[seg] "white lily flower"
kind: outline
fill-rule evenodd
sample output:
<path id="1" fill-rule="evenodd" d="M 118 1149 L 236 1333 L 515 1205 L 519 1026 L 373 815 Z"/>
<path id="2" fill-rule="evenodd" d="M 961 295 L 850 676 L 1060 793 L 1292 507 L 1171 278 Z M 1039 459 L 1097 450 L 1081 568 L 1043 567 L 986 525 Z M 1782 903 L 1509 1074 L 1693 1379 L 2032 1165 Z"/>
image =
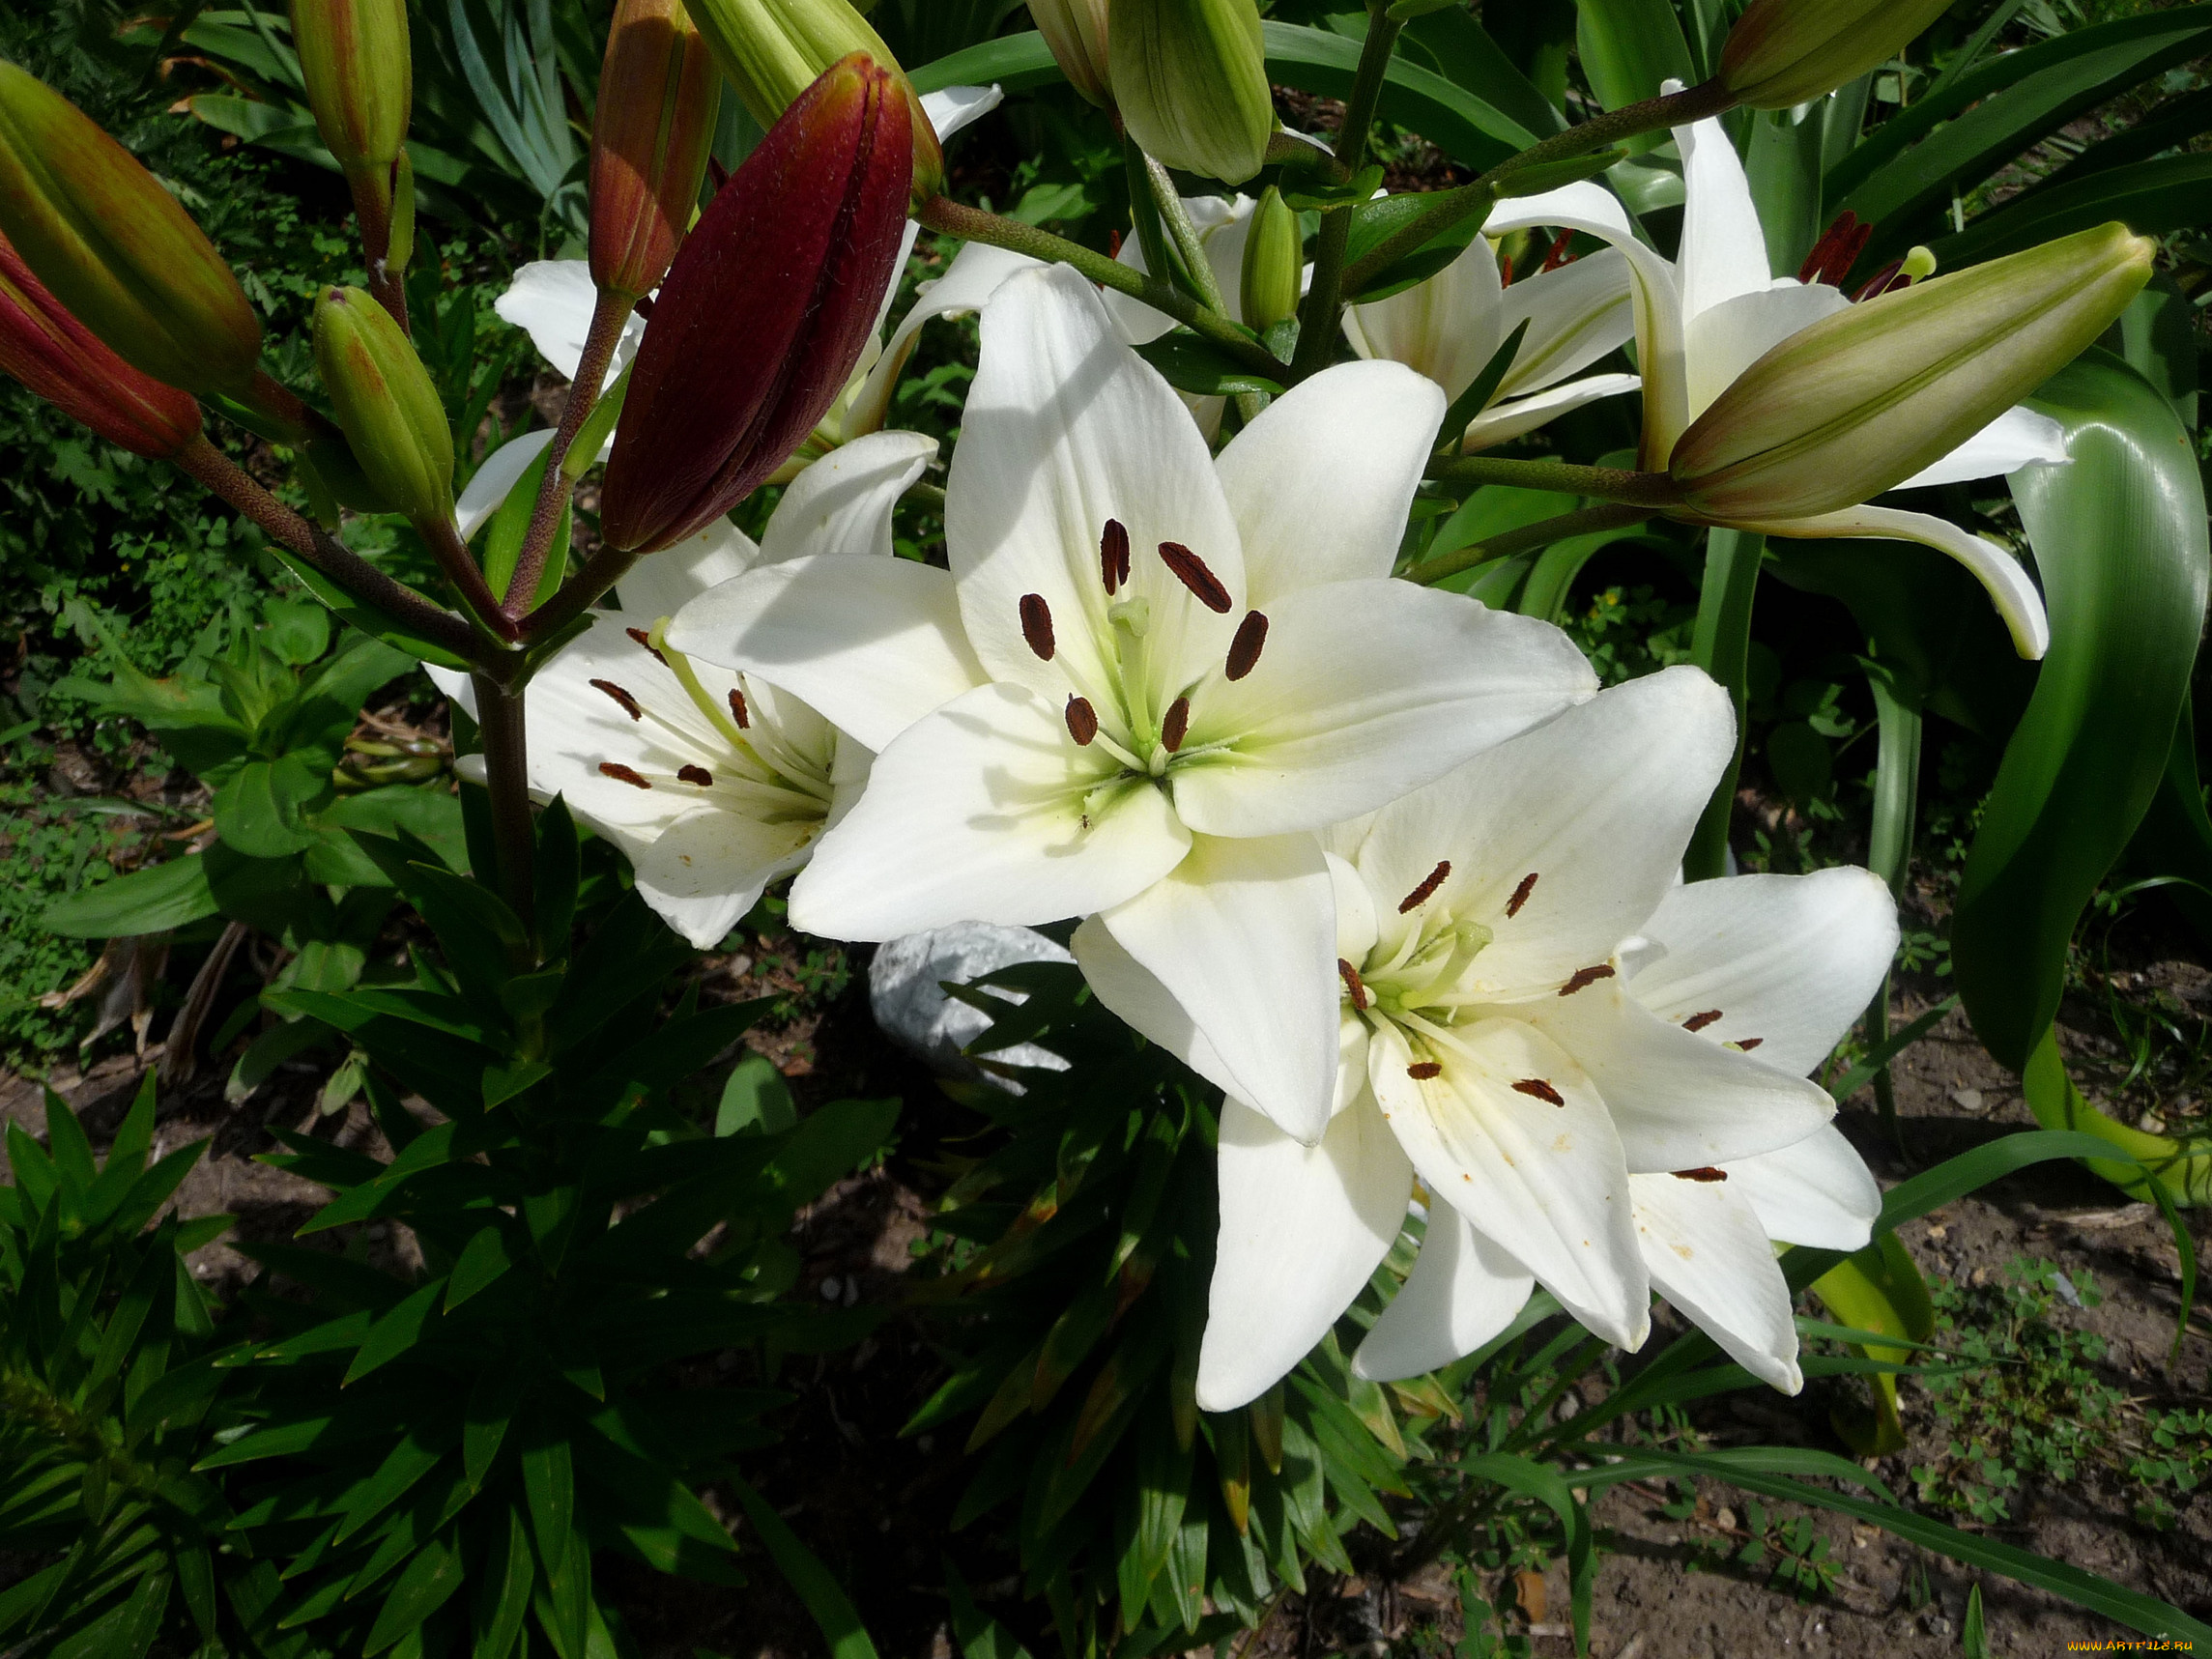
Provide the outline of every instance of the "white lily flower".
<path id="1" fill-rule="evenodd" d="M 915 563 L 812 555 L 725 585 L 687 608 L 672 636 L 684 652 L 743 669 L 798 696 L 879 753 L 869 791 L 828 835 L 791 893 L 793 925 L 827 936 L 876 940 L 965 920 L 1021 925 L 1089 914 L 1183 1001 L 1247 1099 L 1292 1136 L 1318 1139 L 1331 1114 L 1335 949 L 1330 881 L 1313 830 L 1374 808 L 1594 691 L 1589 665 L 1557 629 L 1387 578 L 1443 405 L 1441 390 L 1396 364 L 1342 364 L 1295 387 L 1214 458 L 1171 388 L 1122 342 L 1091 284 L 1064 266 L 1010 276 L 984 311 L 982 357 L 947 485 L 948 573 Z"/>
<path id="2" fill-rule="evenodd" d="M 1517 437 L 1592 401 L 1637 388 L 1638 376 L 1615 373 L 1568 379 L 1633 336 L 1627 256 L 1612 248 L 1503 284 L 1491 239 L 1549 221 L 1531 217 L 1522 201 L 1501 203 L 1459 257 L 1442 271 L 1408 289 L 1381 300 L 1345 307 L 1343 332 L 1359 356 L 1402 361 L 1437 382 L 1456 401 L 1514 329 L 1526 321 L 1530 329 L 1504 378 L 1465 431 L 1459 447 L 1470 452 Z M 1618 211 L 1598 186 L 1578 183 L 1538 200 L 1580 204 L 1585 214 Z"/>
<path id="3" fill-rule="evenodd" d="M 1770 276 L 1764 236 L 1742 164 L 1719 121 L 1706 120 L 1674 130 L 1683 160 L 1685 203 L 1679 263 L 1667 262 L 1640 242 L 1620 205 L 1604 193 L 1574 186 L 1512 203 L 1524 219 L 1571 227 L 1606 240 L 1627 259 L 1634 293 L 1635 333 L 1645 393 L 1641 467 L 1661 472 L 1684 429 L 1744 370 L 1786 338 L 1849 305 L 1850 300 L 1830 284 Z M 1935 515 L 1863 505 L 1803 518 L 1742 523 L 1735 528 L 1789 538 L 1870 538 L 1918 541 L 1957 558 L 1984 586 L 2023 656 L 2040 657 L 2049 644 L 2048 623 L 2039 592 L 2018 558 L 1991 542 Z M 2029 464 L 2066 461 L 2063 428 L 2025 407 L 2015 407 L 1899 488 L 1913 488 L 2008 473 Z"/>
<path id="4" fill-rule="evenodd" d="M 1318 1146 L 1301 1147 L 1243 1103 L 1234 1079 L 1167 987 L 1095 921 L 1077 930 L 1073 949 L 1106 1005 L 1226 1090 L 1220 1138 L 1221 1226 L 1197 1385 L 1202 1407 L 1223 1411 L 1257 1396 L 1297 1363 L 1359 1294 L 1396 1238 L 1418 1177 L 1428 1195 L 1428 1238 L 1414 1273 L 1355 1358 L 1363 1376 L 1407 1376 L 1470 1351 L 1505 1326 L 1538 1281 L 1592 1330 L 1626 1349 L 1645 1340 L 1652 1272 L 1637 1227 L 1637 1180 L 1788 1152 L 1824 1129 L 1834 1103 L 1804 1077 L 1738 1048 L 1696 1036 L 1623 987 L 1669 915 L 1680 855 L 1734 744 L 1728 699 L 1698 670 L 1676 669 L 1613 689 L 1331 836 L 1340 969 L 1336 1109 Z M 1694 957 L 1681 984 L 1653 980 L 1654 998 L 1705 990 Z M 1712 948 L 1726 958 L 1738 940 L 1722 928 Z M 1825 965 L 1818 938 L 1793 942 Z"/>
<path id="5" fill-rule="evenodd" d="M 618 846 L 632 864 L 638 891 L 666 922 L 699 949 L 710 949 L 755 905 L 766 884 L 803 865 L 825 831 L 855 800 L 868 776 L 869 751 L 798 699 L 765 682 L 687 658 L 667 643 L 672 622 L 696 596 L 749 570 L 818 553 L 889 565 L 893 506 L 935 453 L 933 439 L 896 431 L 864 439 L 809 467 L 786 491 L 758 546 L 726 522 L 637 563 L 621 580 L 618 608 L 592 611 L 590 626 L 535 674 L 525 701 L 529 782 L 533 798 L 562 796 L 579 820 Z M 468 676 L 431 668 L 442 690 L 474 712 Z"/>

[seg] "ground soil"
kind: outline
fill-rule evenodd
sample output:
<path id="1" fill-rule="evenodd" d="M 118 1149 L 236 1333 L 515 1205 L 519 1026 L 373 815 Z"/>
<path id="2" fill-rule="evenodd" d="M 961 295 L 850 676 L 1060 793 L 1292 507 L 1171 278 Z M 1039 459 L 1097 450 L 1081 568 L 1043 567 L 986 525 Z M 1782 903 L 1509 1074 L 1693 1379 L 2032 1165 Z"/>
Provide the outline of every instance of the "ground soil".
<path id="1" fill-rule="evenodd" d="M 846 1583 L 883 1654 L 949 1659 L 943 1563 L 948 1552 L 985 1605 L 1047 1657 L 1053 1647 L 1041 1609 L 1019 1601 L 1013 1562 L 986 1523 L 953 1535 L 948 1521 L 964 1480 L 957 1435 L 898 1440 L 896 1430 L 936 1380 L 925 1327 L 895 1310 L 875 1336 L 847 1353 L 793 1362 L 775 1382 L 798 1397 L 783 1417 L 787 1438 L 747 1464 L 753 1479 Z M 1812 1513 L 1843 1569 L 1833 1593 L 1803 1603 L 1753 1576 L 1692 1569 L 1738 1521 L 1741 1497 L 1709 1485 L 1700 1514 L 1670 1521 L 1654 1494 L 1623 1488 L 1603 1499 L 1593 1651 L 1603 1659 L 1721 1659 L 1767 1653 L 1946 1655 L 1957 1652 L 1969 1573 L 1841 1517 Z M 2204 1405 L 2212 1338 L 2199 1313 L 2173 1366 L 2167 1363 L 2179 1301 L 2179 1257 L 2159 1216 L 2073 1165 L 2053 1163 L 2006 1180 L 1908 1227 L 1904 1239 L 1930 1276 L 1993 1275 L 2022 1252 L 2094 1273 L 2107 1295 L 2101 1306 L 2067 1315 L 2108 1338 L 2111 1379 L 2152 1405 Z M 764 1046 L 790 1074 L 803 1106 L 843 1093 L 900 1094 L 908 1101 L 898 1157 L 839 1186 L 798 1220 L 802 1294 L 897 1306 L 913 1242 L 924 1236 L 937 1142 L 975 1124 L 873 1029 L 858 977 L 825 1013 L 771 1034 Z M 286 1070 L 242 1107 L 223 1104 L 219 1065 L 203 1065 L 196 1079 L 163 1093 L 156 1153 L 209 1135 L 215 1143 L 178 1196 L 186 1214 L 225 1211 L 240 1217 L 234 1239 L 281 1239 L 321 1203 L 320 1187 L 253 1160 L 279 1126 L 382 1151 L 361 1108 L 323 1118 L 315 1109 L 320 1068 Z M 1996 1536 L 2157 1595 L 2200 1616 L 2212 1614 L 2212 1502 L 2187 1500 L 2171 1531 L 2152 1533 L 2131 1521 L 2125 1493 L 2080 1488 L 2025 1491 Z M 1989 1059 L 1955 1011 L 1899 1062 L 1896 1086 L 1907 1157 L 1886 1137 L 1863 1091 L 1838 1120 L 1885 1183 L 2030 1122 L 2013 1077 Z M 1455 1587 L 1434 1570 L 1398 1585 L 1372 1567 L 1359 1579 L 1320 1579 L 1309 1597 L 1286 1597 L 1235 1659 L 1443 1652 L 1460 1628 Z M 658 1578 L 617 1561 L 607 1564 L 642 1649 L 657 1658 L 704 1651 L 738 1659 L 819 1653 L 822 1642 L 806 1612 L 763 1561 L 751 1587 L 734 1592 Z M 1799 1444 L 1842 1450 L 1826 1416 L 1833 1399 L 1817 1385 L 1800 1397 L 1733 1395 L 1693 1408 L 1694 1426 L 1713 1444 Z M 2043 1593 L 1983 1575 L 1992 1653 L 2031 1656 L 2127 1633 Z M 125 1110 L 144 1062 L 128 1052 L 50 1077 L 101 1145 Z M 1939 1448 L 1930 1413 L 1907 1384 L 1908 1451 L 1876 1466 L 1896 1490 Z M 774 955 L 709 959 L 709 995 L 739 996 L 776 987 Z M 1531 1636 L 1535 1654 L 1566 1654 L 1565 1568 L 1553 1564 Z M 38 1086 L 0 1073 L 0 1114 L 43 1134 Z M 192 1270 L 220 1292 L 252 1270 L 227 1241 L 199 1252 Z M 411 1265 L 404 1228 L 375 1233 L 371 1252 L 397 1268 Z M 1946 988 L 1939 981 L 1900 998 L 1900 1021 Z M 2212 1216 L 2192 1216 L 2199 1250 L 2212 1244 Z M 1355 1559 L 1380 1561 L 1380 1540 L 1355 1541 Z M 2099 1038 L 2085 1029 L 2070 1039 L 2085 1061 Z"/>

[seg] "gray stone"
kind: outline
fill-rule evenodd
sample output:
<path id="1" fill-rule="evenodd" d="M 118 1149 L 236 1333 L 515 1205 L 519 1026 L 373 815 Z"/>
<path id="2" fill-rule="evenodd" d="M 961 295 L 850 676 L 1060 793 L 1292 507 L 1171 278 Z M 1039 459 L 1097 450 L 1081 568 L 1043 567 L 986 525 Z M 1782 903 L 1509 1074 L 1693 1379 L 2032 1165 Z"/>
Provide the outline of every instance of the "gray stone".
<path id="1" fill-rule="evenodd" d="M 1021 1092 L 1018 1082 L 985 1070 L 961 1051 L 991 1023 L 984 1013 L 945 994 L 941 982 L 965 985 L 1007 966 L 1037 961 L 1071 963 L 1075 960 L 1065 949 L 1032 929 L 966 923 L 891 940 L 878 947 L 870 969 L 871 1008 L 879 1026 L 891 1038 L 944 1076 Z M 1035 1044 L 1024 1044 L 991 1054 L 992 1061 L 1007 1066 L 1059 1071 L 1069 1069 L 1065 1059 Z M 1020 993 L 991 986 L 985 992 L 1020 1005 Z"/>

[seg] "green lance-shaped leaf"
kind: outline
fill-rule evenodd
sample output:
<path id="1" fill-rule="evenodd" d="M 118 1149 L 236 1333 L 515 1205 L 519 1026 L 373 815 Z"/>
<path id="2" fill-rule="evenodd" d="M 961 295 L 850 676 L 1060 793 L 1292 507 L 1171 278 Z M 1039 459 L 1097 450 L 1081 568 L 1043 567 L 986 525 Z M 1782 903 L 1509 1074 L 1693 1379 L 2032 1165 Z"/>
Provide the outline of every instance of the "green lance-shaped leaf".
<path id="1" fill-rule="evenodd" d="M 1893 1233 L 1884 1232 L 1868 1246 L 1830 1269 L 1812 1287 L 1823 1302 L 1845 1326 L 1925 1343 L 1934 1333 L 1934 1312 L 1926 1286 L 1911 1256 Z M 1895 1376 L 1878 1373 L 1868 1378 L 1872 1392 L 1873 1423 L 1867 1427 L 1835 1415 L 1834 1427 L 1861 1456 L 1902 1450 L 1906 1443 L 1899 1414 Z M 1910 1348 L 1855 1344 L 1856 1351 L 1867 1358 L 1900 1362 L 1911 1357 Z"/>
<path id="2" fill-rule="evenodd" d="M 827 1640 L 833 1659 L 877 1659 L 877 1651 L 850 1601 L 828 1569 L 750 1485 L 733 1475 L 731 1483 L 752 1526 L 780 1571 L 801 1598 Z"/>
<path id="3" fill-rule="evenodd" d="M 2027 468 L 2009 480 L 2038 563 L 2054 641 L 2026 712 L 2009 743 L 1968 861 L 1953 926 L 1953 958 L 1960 992 L 1977 1032 L 2000 1062 L 2021 1069 L 2057 1013 L 2069 942 L 2082 908 L 2133 833 L 2158 787 L 2193 665 L 2212 571 L 2202 488 L 2185 432 L 2166 398 L 2119 359 L 2094 352 L 2054 379 L 2034 403 L 2068 428 L 2070 465 Z"/>

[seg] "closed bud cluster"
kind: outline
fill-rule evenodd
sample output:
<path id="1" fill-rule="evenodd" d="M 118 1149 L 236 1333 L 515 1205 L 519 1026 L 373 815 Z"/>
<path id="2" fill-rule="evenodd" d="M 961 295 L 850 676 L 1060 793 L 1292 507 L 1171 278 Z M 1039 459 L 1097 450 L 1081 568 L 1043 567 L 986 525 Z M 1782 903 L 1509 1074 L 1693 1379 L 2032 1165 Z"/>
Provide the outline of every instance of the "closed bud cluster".
<path id="1" fill-rule="evenodd" d="M 1109 75 L 1108 40 L 1108 6 L 1106 0 L 1031 0 L 1029 10 L 1033 21 L 1066 78 L 1084 99 L 1101 107 L 1113 108 Z"/>
<path id="2" fill-rule="evenodd" d="M 895 56 L 859 12 L 845 0 L 689 0 L 691 14 L 723 72 L 755 120 L 764 129 L 772 126 L 790 105 L 829 68 L 854 53 L 865 55 L 891 77 L 904 100 L 912 128 L 912 194 L 917 202 L 938 193 L 943 176 L 941 150 L 935 131 Z"/>
<path id="3" fill-rule="evenodd" d="M 103 438 L 140 455 L 162 460 L 179 453 L 201 430 L 201 412 L 189 394 L 149 377 L 121 359 L 53 298 L 6 241 L 0 238 L 0 369 Z"/>
<path id="4" fill-rule="evenodd" d="M 453 443 L 444 409 L 428 374 L 401 329 L 369 294 L 355 288 L 329 288 L 319 297 L 312 323 L 317 368 L 362 476 L 374 495 L 416 523 L 445 524 L 452 514 Z"/>
<path id="5" fill-rule="evenodd" d="M 1716 78 L 1742 105 L 1768 110 L 1788 108 L 1816 100 L 1888 62 L 1945 12 L 1950 0 L 1752 0 L 1729 33 Z"/>
<path id="6" fill-rule="evenodd" d="M 679 249 L 658 296 L 631 372 L 630 389 L 602 493 L 602 534 L 615 549 L 649 553 L 692 534 L 725 513 L 769 476 L 815 426 L 844 386 L 875 329 L 880 300 L 896 267 L 912 173 L 912 133 L 902 85 L 892 72 L 857 53 L 836 64 L 791 104 L 717 194 Z"/>
<path id="7" fill-rule="evenodd" d="M 1283 200 L 1278 189 L 1272 185 L 1263 191 L 1254 210 L 1247 239 L 1240 283 L 1241 318 L 1248 328 L 1262 331 L 1295 313 L 1301 298 L 1303 275 L 1303 243 L 1297 215 Z"/>
<path id="8" fill-rule="evenodd" d="M 706 44 L 679 0 L 620 0 L 611 30 L 598 92 L 589 165 L 589 265 L 594 284 L 633 301 L 658 286 L 693 215 L 715 129 L 720 88 Z"/>
<path id="9" fill-rule="evenodd" d="M 1853 305 L 1789 337 L 1741 374 L 1681 436 L 1668 465 L 1691 512 L 1737 522 L 1805 517 L 1854 505 L 1897 485 L 1965 442 L 2095 341 L 2146 283 L 2157 244 L 2113 222 L 2024 252 L 1891 291 Z"/>
<path id="10" fill-rule="evenodd" d="M 65 99 L 14 65 L 0 59 L 0 228 L 26 265 L 63 306 L 127 362 L 156 380 L 195 392 L 245 392 L 261 350 L 260 321 L 225 261 L 169 192 L 130 155 Z"/>
<path id="11" fill-rule="evenodd" d="M 1235 185 L 1258 172 L 1277 123 L 1265 65 L 1260 17 L 1254 0 L 1114 0 L 1108 44 L 1114 98 L 1128 131 L 1146 152 L 1166 165 Z"/>

